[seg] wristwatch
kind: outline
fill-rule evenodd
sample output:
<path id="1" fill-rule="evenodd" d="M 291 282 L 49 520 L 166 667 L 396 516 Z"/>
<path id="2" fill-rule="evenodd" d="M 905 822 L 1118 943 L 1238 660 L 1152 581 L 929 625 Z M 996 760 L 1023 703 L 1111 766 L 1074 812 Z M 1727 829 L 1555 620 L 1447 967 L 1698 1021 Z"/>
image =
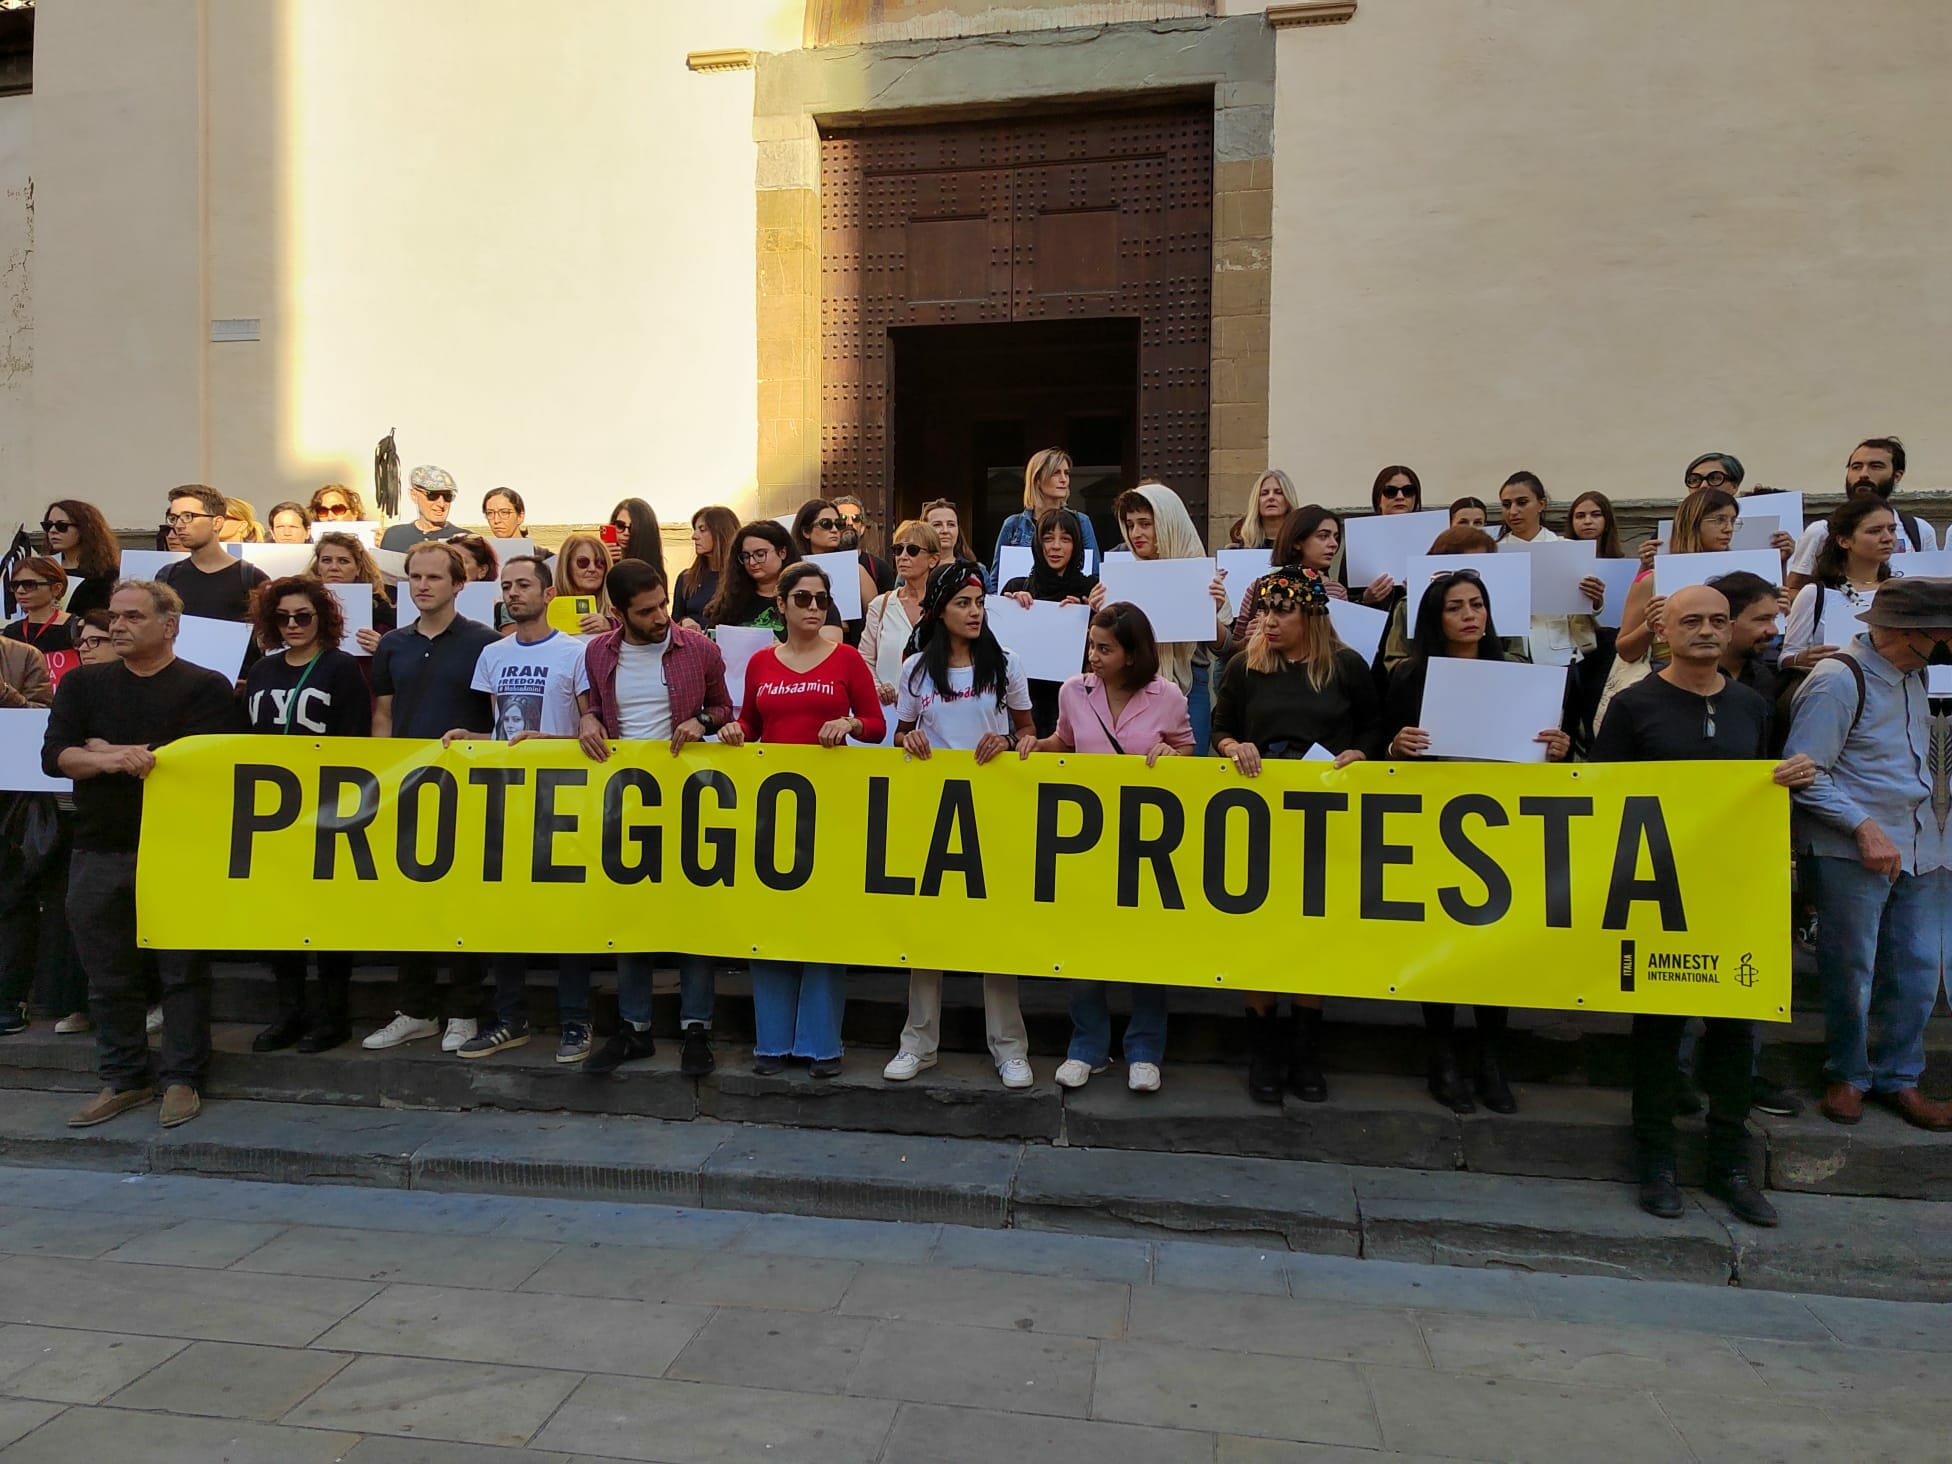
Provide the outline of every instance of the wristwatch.
<path id="1" fill-rule="evenodd" d="M 706 734 L 712 733 L 716 726 L 716 721 L 707 710 L 702 709 L 694 718 Z"/>

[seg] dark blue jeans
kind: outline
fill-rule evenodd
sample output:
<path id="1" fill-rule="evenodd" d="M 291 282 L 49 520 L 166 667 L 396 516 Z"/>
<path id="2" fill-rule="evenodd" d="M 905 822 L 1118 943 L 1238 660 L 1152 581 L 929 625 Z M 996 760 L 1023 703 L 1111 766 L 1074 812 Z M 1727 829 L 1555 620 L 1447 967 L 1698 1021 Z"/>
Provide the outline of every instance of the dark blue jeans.
<path id="1" fill-rule="evenodd" d="M 1924 1066 L 1924 1032 L 1939 990 L 1944 882 L 1930 875 L 1901 874 L 1894 883 L 1852 858 L 1814 857 L 1807 862 L 1813 873 L 1818 916 L 1817 965 L 1824 992 L 1826 1020 L 1826 1077 L 1866 1091 L 1892 1092 L 1917 1085 Z"/>
<path id="2" fill-rule="evenodd" d="M 210 1059 L 211 976 L 209 958 L 204 952 L 162 951 L 156 953 L 162 984 L 163 1029 L 160 1060 L 153 1072 L 146 1028 L 147 990 L 138 948 L 135 892 L 136 854 L 75 852 L 71 859 L 67 912 L 88 981 L 90 1010 L 97 1027 L 98 1064 L 103 1084 L 119 1092 L 177 1082 L 202 1090 Z"/>
<path id="3" fill-rule="evenodd" d="M 490 959 L 494 976 L 496 1013 L 498 1022 L 513 1026 L 526 1026 L 528 1022 L 526 979 L 532 958 L 526 955 L 498 954 Z M 588 1027 L 590 1020 L 591 959 L 583 955 L 558 955 L 558 1017 L 561 1024 L 577 1023 Z"/>
<path id="4" fill-rule="evenodd" d="M 715 1001 L 715 980 L 712 958 L 681 953 L 675 957 L 679 967 L 680 989 L 680 1027 L 711 1030 Z M 646 1030 L 651 1022 L 655 957 L 648 953 L 627 953 L 618 956 L 618 1005 L 621 1019 L 639 1030 Z"/>

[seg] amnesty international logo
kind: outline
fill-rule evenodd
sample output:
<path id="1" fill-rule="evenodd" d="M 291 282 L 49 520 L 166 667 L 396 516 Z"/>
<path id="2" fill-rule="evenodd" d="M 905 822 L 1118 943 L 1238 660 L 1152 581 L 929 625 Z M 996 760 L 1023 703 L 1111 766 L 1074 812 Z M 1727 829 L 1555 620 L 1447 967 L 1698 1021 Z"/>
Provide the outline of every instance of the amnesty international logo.
<path id="1" fill-rule="evenodd" d="M 1759 979 L 1759 972 L 1752 959 L 1752 952 L 1743 952 L 1733 978 L 1743 988 L 1753 988 Z"/>

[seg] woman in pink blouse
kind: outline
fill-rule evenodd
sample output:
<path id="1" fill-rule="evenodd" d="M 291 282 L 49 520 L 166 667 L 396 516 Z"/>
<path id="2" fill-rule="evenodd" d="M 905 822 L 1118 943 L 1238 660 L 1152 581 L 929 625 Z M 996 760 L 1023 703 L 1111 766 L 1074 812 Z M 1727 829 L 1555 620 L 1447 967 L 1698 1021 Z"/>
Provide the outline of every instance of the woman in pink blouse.
<path id="1" fill-rule="evenodd" d="M 1070 678 L 1060 688 L 1055 733 L 1022 747 L 1021 757 L 1033 750 L 1143 755 L 1150 767 L 1165 755 L 1189 755 L 1195 750 L 1186 697 L 1174 681 L 1160 674 L 1157 645 L 1147 616 L 1135 605 L 1118 601 L 1095 613 L 1088 628 L 1087 674 Z M 1057 1070 L 1056 1081 L 1065 1088 L 1079 1088 L 1109 1065 L 1110 1021 L 1108 983 L 1074 980 L 1070 1012 L 1074 1030 L 1065 1061 Z M 1131 1091 L 1157 1091 L 1167 1026 L 1166 988 L 1160 984 L 1130 983 L 1132 1013 L 1122 1040 Z"/>

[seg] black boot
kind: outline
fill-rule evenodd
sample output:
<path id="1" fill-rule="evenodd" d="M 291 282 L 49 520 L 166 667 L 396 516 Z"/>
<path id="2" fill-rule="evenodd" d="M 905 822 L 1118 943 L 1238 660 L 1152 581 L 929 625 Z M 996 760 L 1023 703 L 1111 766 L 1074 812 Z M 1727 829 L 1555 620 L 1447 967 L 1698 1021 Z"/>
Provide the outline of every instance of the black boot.
<path id="1" fill-rule="evenodd" d="M 1478 1061 L 1475 1085 L 1477 1097 L 1489 1111 L 1503 1115 L 1515 1114 L 1518 1106 L 1503 1074 L 1498 1041 L 1480 1034 Z"/>
<path id="2" fill-rule="evenodd" d="M 341 967 L 322 958 L 320 965 L 319 980 L 321 1013 L 297 1043 L 299 1053 L 313 1054 L 332 1050 L 350 1041 L 352 1036 L 350 1021 L 350 963 L 347 959 Z"/>
<path id="3" fill-rule="evenodd" d="M 1753 1184 L 1746 1167 L 1737 1167 L 1711 1174 L 1704 1187 L 1708 1193 L 1724 1201 L 1737 1218 L 1758 1227 L 1773 1228 L 1779 1224 L 1779 1216 L 1775 1209 Z"/>
<path id="4" fill-rule="evenodd" d="M 1313 1103 L 1324 1102 L 1327 1097 L 1327 1084 L 1320 1065 L 1319 1055 L 1322 1014 L 1321 1009 L 1296 1006 L 1294 1013 L 1294 1025 L 1288 1077 L 1289 1090 L 1302 1101 Z"/>
<path id="5" fill-rule="evenodd" d="M 276 1023 L 257 1034 L 252 1040 L 252 1051 L 258 1053 L 271 1053 L 295 1046 L 308 1029 L 303 1011 L 291 1010 L 283 1014 Z"/>
<path id="6" fill-rule="evenodd" d="M 1429 1058 L 1428 1089 L 1436 1103 L 1459 1115 L 1474 1113 L 1476 1108 L 1462 1075 L 1454 1048 L 1448 1039 L 1439 1039 L 1433 1047 Z"/>
<path id="7" fill-rule="evenodd" d="M 1678 1219 L 1683 1215 L 1685 1207 L 1683 1196 L 1676 1181 L 1674 1164 L 1672 1159 L 1643 1164 L 1639 1195 L 1639 1206 L 1649 1214 L 1661 1219 Z"/>
<path id="8" fill-rule="evenodd" d="M 1249 1010 L 1247 1014 L 1249 1049 L 1248 1091 L 1254 1102 L 1280 1104 L 1285 1074 L 1280 1016 L 1274 1012 L 1260 1013 Z"/>

